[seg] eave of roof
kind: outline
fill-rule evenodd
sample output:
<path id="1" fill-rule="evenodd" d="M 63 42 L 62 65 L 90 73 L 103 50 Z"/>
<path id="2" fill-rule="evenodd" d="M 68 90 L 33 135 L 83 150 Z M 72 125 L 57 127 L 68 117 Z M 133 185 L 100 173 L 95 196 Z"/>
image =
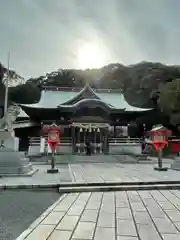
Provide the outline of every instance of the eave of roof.
<path id="1" fill-rule="evenodd" d="M 141 111 L 141 112 L 153 110 L 150 108 L 145 108 L 147 109 L 132 106 L 126 101 L 123 94 L 119 93 L 112 93 L 110 92 L 106 93 L 102 93 L 96 92 L 88 85 L 86 85 L 80 92 L 70 91 L 42 91 L 42 95 L 40 100 L 38 103 L 34 104 L 20 104 L 20 106 L 31 107 L 29 108 L 50 109 L 55 109 L 59 108 L 64 109 L 70 109 L 76 107 L 84 102 L 86 102 L 90 103 L 90 101 L 98 103 L 103 103 L 107 105 L 109 109 L 125 110 L 126 111 L 132 112 Z M 91 98 L 82 99 L 78 101 L 78 99 L 85 91 L 89 91 L 90 95 L 94 96 Z"/>

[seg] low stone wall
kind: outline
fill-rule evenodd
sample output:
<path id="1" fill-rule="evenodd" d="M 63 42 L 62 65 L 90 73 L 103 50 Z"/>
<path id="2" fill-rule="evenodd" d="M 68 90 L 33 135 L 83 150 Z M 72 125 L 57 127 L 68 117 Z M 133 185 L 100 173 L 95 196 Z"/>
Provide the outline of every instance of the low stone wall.
<path id="1" fill-rule="evenodd" d="M 109 154 L 130 154 L 137 155 L 141 154 L 141 144 L 139 143 L 119 143 L 117 144 L 110 144 L 109 147 Z"/>
<path id="2" fill-rule="evenodd" d="M 28 151 L 28 155 L 32 156 L 30 155 L 36 155 L 41 153 L 40 148 L 40 146 L 30 146 Z"/>
<path id="3" fill-rule="evenodd" d="M 65 144 L 59 145 L 57 146 L 56 150 L 56 154 L 72 154 L 72 145 L 71 145 L 67 143 L 68 144 L 63 143 Z"/>

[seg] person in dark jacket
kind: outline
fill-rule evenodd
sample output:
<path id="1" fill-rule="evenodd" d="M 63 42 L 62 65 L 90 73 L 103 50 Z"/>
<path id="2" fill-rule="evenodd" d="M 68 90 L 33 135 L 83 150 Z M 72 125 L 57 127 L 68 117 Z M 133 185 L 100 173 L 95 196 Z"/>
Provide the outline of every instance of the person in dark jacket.
<path id="1" fill-rule="evenodd" d="M 141 142 L 141 152 L 144 153 L 146 145 L 145 136 L 143 136 Z"/>
<path id="2" fill-rule="evenodd" d="M 91 155 L 91 144 L 88 138 L 86 140 L 86 155 Z"/>

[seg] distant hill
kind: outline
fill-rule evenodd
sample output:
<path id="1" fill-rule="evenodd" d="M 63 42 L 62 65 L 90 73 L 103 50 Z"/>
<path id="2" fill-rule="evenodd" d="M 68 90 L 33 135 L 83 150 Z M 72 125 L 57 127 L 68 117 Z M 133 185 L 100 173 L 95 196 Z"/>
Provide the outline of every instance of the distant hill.
<path id="1" fill-rule="evenodd" d="M 156 116 L 154 112 L 151 119 L 139 119 L 138 121 L 142 123 L 150 121 L 149 126 L 158 123 L 169 124 L 177 129 L 177 126 L 180 130 L 180 66 L 170 66 L 159 63 L 145 62 L 141 62 L 136 64 L 126 66 L 118 63 L 113 63 L 98 69 L 88 69 L 84 70 L 72 69 L 60 69 L 46 74 L 46 75 L 28 79 L 25 84 L 21 83 L 25 80 L 14 71 L 10 71 L 11 75 L 11 86 L 16 85 L 15 87 L 10 87 L 9 96 L 9 100 L 19 103 L 33 103 L 38 102 L 41 96 L 41 90 L 45 87 L 51 86 L 52 87 L 68 87 L 73 88 L 77 87 L 81 88 L 88 82 L 93 88 L 104 89 L 119 89 L 124 95 L 129 104 L 139 107 L 151 108 L 155 108 Z M 4 82 L 6 82 L 7 76 L 7 69 L 0 64 L 0 101 L 4 100 Z"/>
<path id="2" fill-rule="evenodd" d="M 88 69 L 84 70 L 72 69 L 59 69 L 55 71 L 46 74 L 46 75 L 28 79 L 26 83 L 36 86 L 41 89 L 41 88 L 46 86 L 69 87 L 82 87 L 88 82 L 92 87 L 97 88 L 101 88 L 120 89 L 123 91 L 126 98 L 129 103 L 135 106 L 142 107 L 154 107 L 154 102 L 152 99 L 155 93 L 163 86 L 168 82 L 170 82 L 175 79 L 180 79 L 180 66 L 169 66 L 159 63 L 145 62 L 141 62 L 136 64 L 126 66 L 118 63 L 114 63 L 110 64 L 98 69 Z M 15 86 L 24 83 L 24 78 L 19 75 L 14 71 L 11 70 L 11 80 L 10 85 Z M 7 80 L 7 69 L 0 64 L 0 76 L 1 84 Z"/>
<path id="3" fill-rule="evenodd" d="M 141 107 L 152 107 L 154 103 L 151 99 L 154 93 L 166 83 L 171 81 L 174 79 L 180 78 L 180 66 L 169 66 L 159 63 L 145 62 L 141 62 L 133 65 L 125 66 L 118 63 L 113 63 L 103 67 L 99 69 L 88 69 L 84 70 L 68 69 L 58 69 L 58 70 L 36 78 L 32 78 L 27 81 L 29 82 L 42 87 L 46 86 L 69 87 L 83 87 L 85 83 L 89 82 L 88 83 L 95 88 L 101 88 L 122 89 L 127 100 L 130 104 Z"/>

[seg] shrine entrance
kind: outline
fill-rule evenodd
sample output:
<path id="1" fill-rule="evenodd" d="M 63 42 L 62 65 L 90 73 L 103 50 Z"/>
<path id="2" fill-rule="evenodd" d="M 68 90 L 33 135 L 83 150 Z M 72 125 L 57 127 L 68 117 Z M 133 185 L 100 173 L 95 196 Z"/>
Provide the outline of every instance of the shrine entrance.
<path id="1" fill-rule="evenodd" d="M 91 154 L 104 154 L 108 153 L 108 130 L 109 124 L 103 123 L 73 123 L 72 126 L 72 143 L 73 153 L 86 155 L 86 149 L 87 145 L 89 145 Z"/>

